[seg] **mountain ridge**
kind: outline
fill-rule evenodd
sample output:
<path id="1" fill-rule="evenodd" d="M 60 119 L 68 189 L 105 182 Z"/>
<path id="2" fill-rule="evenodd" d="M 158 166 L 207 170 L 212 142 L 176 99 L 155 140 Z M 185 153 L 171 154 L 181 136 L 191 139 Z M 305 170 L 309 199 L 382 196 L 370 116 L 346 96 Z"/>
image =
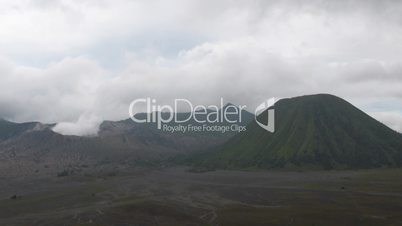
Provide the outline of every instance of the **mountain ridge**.
<path id="1" fill-rule="evenodd" d="M 148 166 L 155 166 L 169 164 L 169 159 L 178 155 L 184 155 L 224 143 L 233 133 L 229 134 L 213 133 L 172 133 L 162 131 L 156 128 L 156 123 L 137 123 L 129 119 L 118 121 L 105 121 L 101 124 L 98 136 L 86 136 L 64 135 L 52 131 L 53 124 L 44 124 L 37 122 L 15 123 L 4 120 L 0 121 L 0 177 L 7 177 L 36 174 L 34 172 L 43 172 L 53 174 L 76 170 L 83 170 L 82 166 L 91 166 L 91 168 L 106 168 Z M 140 113 L 141 117 L 146 117 L 146 113 Z M 248 115 L 248 120 L 252 120 L 253 116 Z"/>

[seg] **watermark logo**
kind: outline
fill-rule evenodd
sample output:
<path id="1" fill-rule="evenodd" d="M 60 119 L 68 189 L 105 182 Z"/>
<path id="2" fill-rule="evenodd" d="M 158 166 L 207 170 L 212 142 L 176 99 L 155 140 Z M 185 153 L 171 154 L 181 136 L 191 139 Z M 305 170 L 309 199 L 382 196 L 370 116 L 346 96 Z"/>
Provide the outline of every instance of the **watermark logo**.
<path id="1" fill-rule="evenodd" d="M 129 107 L 129 115 L 132 120 L 137 123 L 152 123 L 156 124 L 157 129 L 172 133 L 177 132 L 219 132 L 223 133 L 228 132 L 241 132 L 246 130 L 246 122 L 243 122 L 243 114 L 245 114 L 246 105 L 224 105 L 223 97 L 220 100 L 220 105 L 195 105 L 187 99 L 175 99 L 172 105 L 162 105 L 158 103 L 156 99 L 150 98 L 142 98 L 132 101 Z M 274 120 L 275 118 L 273 106 L 276 100 L 272 98 L 259 105 L 255 111 L 255 119 L 259 126 L 270 132 L 274 132 L 275 128 Z M 257 117 L 260 113 L 266 110 L 268 111 L 267 119 L 269 123 L 260 122 Z M 141 109 L 144 114 L 135 114 Z M 186 112 L 180 112 L 180 109 L 186 109 Z"/>
<path id="2" fill-rule="evenodd" d="M 224 101 L 222 97 L 219 105 L 195 105 L 187 99 L 175 99 L 172 105 L 160 105 L 154 98 L 142 98 L 132 101 L 129 107 L 129 115 L 132 120 L 137 123 L 156 123 L 158 129 L 168 132 L 219 132 L 223 133 L 228 132 L 241 132 L 246 130 L 246 127 L 243 122 L 242 114 L 247 105 L 224 105 Z M 146 115 L 142 114 L 143 117 L 140 117 L 134 112 L 140 108 L 145 109 Z M 180 112 L 179 109 L 188 109 L 188 112 Z"/>
<path id="3" fill-rule="evenodd" d="M 256 108 L 255 113 L 255 120 L 259 126 L 268 131 L 272 133 L 276 132 L 275 131 L 275 111 L 274 106 L 275 102 L 275 98 L 271 98 L 266 101 L 262 103 Z M 267 111 L 267 120 L 266 124 L 258 119 L 258 115 L 259 115 L 265 111 Z"/>

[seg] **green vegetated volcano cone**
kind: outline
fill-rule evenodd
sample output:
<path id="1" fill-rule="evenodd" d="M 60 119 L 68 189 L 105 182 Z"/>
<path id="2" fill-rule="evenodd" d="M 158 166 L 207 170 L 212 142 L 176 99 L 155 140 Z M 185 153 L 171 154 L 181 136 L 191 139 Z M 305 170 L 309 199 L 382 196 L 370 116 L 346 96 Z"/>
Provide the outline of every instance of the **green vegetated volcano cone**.
<path id="1" fill-rule="evenodd" d="M 196 158 L 195 163 L 209 167 L 228 168 L 305 168 L 320 169 L 367 168 L 402 165 L 402 135 L 382 124 L 341 98 L 326 94 L 318 94 L 279 100 L 275 105 L 275 132 L 271 133 L 263 129 L 254 121 L 247 126 L 247 131 L 238 134 L 231 139 L 221 147 Z M 260 121 L 267 117 L 267 110 L 258 116 Z"/>

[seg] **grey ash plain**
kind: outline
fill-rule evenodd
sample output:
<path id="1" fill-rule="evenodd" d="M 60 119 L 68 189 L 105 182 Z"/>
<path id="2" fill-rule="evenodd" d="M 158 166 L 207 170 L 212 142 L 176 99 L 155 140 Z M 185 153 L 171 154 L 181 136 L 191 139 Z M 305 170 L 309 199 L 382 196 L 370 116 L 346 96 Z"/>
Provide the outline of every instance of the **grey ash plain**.
<path id="1" fill-rule="evenodd" d="M 71 176 L 59 177 L 40 176 L 28 178 L 0 179 L 0 223 L 7 226 L 32 225 L 72 225 L 76 226 L 91 225 L 107 226 L 134 225 L 343 225 L 400 225 L 402 221 L 402 197 L 400 177 L 402 173 L 402 169 L 385 169 L 350 171 L 302 171 L 298 172 L 278 171 L 227 171 L 221 170 L 199 173 L 195 173 L 184 167 L 156 168 L 132 168 L 108 170 L 93 170 L 89 173 L 84 170 Z"/>

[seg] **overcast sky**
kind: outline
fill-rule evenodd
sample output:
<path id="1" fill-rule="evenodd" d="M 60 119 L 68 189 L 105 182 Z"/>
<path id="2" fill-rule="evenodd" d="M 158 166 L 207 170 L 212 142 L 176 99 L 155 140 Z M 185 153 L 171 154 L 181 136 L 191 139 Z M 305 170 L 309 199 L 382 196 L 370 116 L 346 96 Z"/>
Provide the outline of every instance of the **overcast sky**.
<path id="1" fill-rule="evenodd" d="M 77 134 L 82 135 L 96 133 L 98 124 L 104 119 L 113 120 L 127 118 L 129 102 L 137 98 L 152 96 L 161 102 L 168 102 L 175 98 L 190 98 L 194 103 L 217 104 L 222 96 L 229 102 L 249 106 L 250 110 L 261 102 L 271 97 L 289 97 L 306 94 L 329 93 L 340 96 L 396 130 L 402 131 L 402 1 L 275 1 L 261 0 L 241 1 L 143 0 L 0 0 L 0 117 L 19 122 L 26 121 L 59 122 L 55 130 L 65 134 Z"/>

